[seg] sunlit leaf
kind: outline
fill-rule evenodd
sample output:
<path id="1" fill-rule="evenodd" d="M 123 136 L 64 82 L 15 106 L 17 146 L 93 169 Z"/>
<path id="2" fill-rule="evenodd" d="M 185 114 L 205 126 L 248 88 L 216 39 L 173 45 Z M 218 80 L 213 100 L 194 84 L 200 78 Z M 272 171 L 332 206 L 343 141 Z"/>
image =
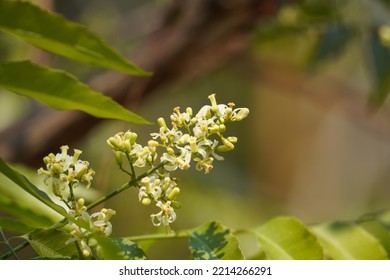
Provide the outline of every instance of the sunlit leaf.
<path id="1" fill-rule="evenodd" d="M 6 230 L 21 233 L 25 233 L 31 230 L 32 230 L 32 228 L 23 223 L 19 220 L 18 220 L 11 218 L 4 217 L 0 217 L 0 228 L 2 228 Z"/>
<path id="2" fill-rule="evenodd" d="M 307 229 L 301 221 L 293 217 L 277 217 L 270 220 L 263 225 L 255 229 L 255 233 L 257 237 L 261 247 L 265 252 L 269 259 L 276 260 L 299 260 L 320 259 L 324 259 L 323 251 L 315 236 Z"/>
<path id="3" fill-rule="evenodd" d="M 55 203 L 51 200 L 47 194 L 39 189 L 29 181 L 26 177 L 21 174 L 15 169 L 9 165 L 0 157 L 0 173 L 4 174 L 6 177 L 24 190 L 55 211 L 63 216 L 73 220 L 73 218 L 69 216 L 65 209 Z"/>
<path id="4" fill-rule="evenodd" d="M 63 71 L 50 69 L 42 66 L 39 66 L 27 61 L 21 62 L 12 62 L 0 64 L 0 86 L 15 93 L 33 98 L 50 106 L 56 109 L 63 110 L 81 110 L 96 117 L 122 120 L 137 123 L 149 123 L 141 117 L 127 110 L 112 99 L 93 90 L 86 85 L 82 83 L 74 77 Z"/>
<path id="5" fill-rule="evenodd" d="M 333 223 L 328 223 L 319 225 L 312 227 L 313 232 L 316 234 L 324 248 L 325 254 L 332 259 L 360 260 L 387 259 L 388 257 L 385 249 L 378 240 L 361 226 L 355 223 L 341 222 L 335 222 Z"/>
<path id="6" fill-rule="evenodd" d="M 196 229 L 190 233 L 189 243 L 189 247 L 192 255 L 194 259 L 199 260 L 240 260 L 244 259 L 244 257 L 239 246 L 239 242 L 236 236 L 231 233 L 229 229 L 217 222 L 210 222 Z"/>
<path id="7" fill-rule="evenodd" d="M 127 239 L 123 238 L 109 238 L 97 237 L 98 245 L 98 254 L 99 258 L 107 260 L 146 260 L 147 258 L 144 252 L 139 246 L 138 244 Z"/>
<path id="8" fill-rule="evenodd" d="M 30 205 L 28 204 L 41 203 L 38 201 L 28 193 L 21 191 L 22 195 L 27 195 L 30 199 L 27 205 L 23 205 L 13 199 L 7 197 L 2 193 L 0 193 L 0 210 L 4 213 L 11 215 L 14 217 L 19 219 L 19 221 L 31 227 L 37 228 L 38 227 L 47 227 L 53 224 L 53 220 L 48 216 L 51 214 L 44 215 L 38 212 L 39 211 L 34 211 L 34 205 Z M 4 189 L 0 184 L 0 191 Z"/>
<path id="9" fill-rule="evenodd" d="M 99 37 L 80 24 L 67 20 L 63 16 L 48 12 L 26 1 L 10 1 L 2 0 L 0 3 L 0 29 L 20 37 L 30 43 L 38 47 L 74 60 L 116 70 L 127 72 L 136 75 L 143 76 L 151 74 L 129 62 L 117 52 L 104 43 Z"/>
<path id="10" fill-rule="evenodd" d="M 54 229 L 38 229 L 23 236 L 24 239 L 28 241 L 40 257 L 52 259 L 66 259 L 75 258 L 78 256 L 77 249 L 74 242 L 66 243 L 73 236 L 68 233 L 64 232 Z"/>

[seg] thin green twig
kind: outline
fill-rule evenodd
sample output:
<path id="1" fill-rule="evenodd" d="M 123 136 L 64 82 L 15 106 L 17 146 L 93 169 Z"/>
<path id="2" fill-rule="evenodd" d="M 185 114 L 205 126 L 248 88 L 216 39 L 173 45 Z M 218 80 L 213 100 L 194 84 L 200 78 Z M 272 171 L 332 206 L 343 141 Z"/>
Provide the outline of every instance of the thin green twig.
<path id="1" fill-rule="evenodd" d="M 137 182 L 139 182 L 142 178 L 146 177 L 165 165 L 167 163 L 165 162 L 161 162 L 160 164 L 142 174 L 134 179 L 133 179 L 116 189 L 87 206 L 87 210 L 89 210 L 102 203 L 122 192 L 133 186 L 135 186 Z"/>
<path id="2" fill-rule="evenodd" d="M 7 246 L 9 250 L 8 252 L 10 257 L 11 255 L 15 257 L 15 259 L 19 260 L 18 254 L 17 256 L 14 248 L 12 248 L 11 243 L 10 245 L 7 239 L 4 234 L 3 229 L 4 228 L 0 227 L 0 233 L 4 241 L 4 242 Z M 8 254 L 7 253 L 2 256 L 3 257 L 4 255 Z M 2 259 L 4 258 L 0 258 Z"/>

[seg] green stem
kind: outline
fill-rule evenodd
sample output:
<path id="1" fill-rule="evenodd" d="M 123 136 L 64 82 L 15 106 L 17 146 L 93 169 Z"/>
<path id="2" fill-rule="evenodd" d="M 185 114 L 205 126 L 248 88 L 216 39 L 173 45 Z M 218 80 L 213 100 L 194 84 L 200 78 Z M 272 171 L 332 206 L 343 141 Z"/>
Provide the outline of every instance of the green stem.
<path id="1" fill-rule="evenodd" d="M 0 260 L 4 260 L 15 254 L 17 252 L 21 250 L 30 245 L 31 244 L 27 241 L 25 241 L 19 245 L 15 247 L 11 250 L 4 254 L 0 256 Z"/>
<path id="2" fill-rule="evenodd" d="M 149 240 L 153 239 L 154 240 L 173 239 L 182 238 L 186 238 L 190 237 L 190 230 L 182 230 L 180 231 L 171 233 L 171 234 L 162 233 L 143 235 L 126 237 L 122 239 L 133 241 L 138 241 Z"/>
<path id="3" fill-rule="evenodd" d="M 161 162 L 160 164 L 151 169 L 137 177 L 124 184 L 118 188 L 107 194 L 106 196 L 102 197 L 94 202 L 87 206 L 87 210 L 89 210 L 102 203 L 122 192 L 133 186 L 139 181 L 143 178 L 148 176 L 153 173 L 157 170 L 162 167 L 167 163 L 165 162 Z"/>
<path id="4" fill-rule="evenodd" d="M 0 228 L 0 233 L 5 243 L 9 250 L 9 253 L 13 255 L 15 258 L 15 259 L 19 260 L 19 257 L 17 256 L 15 251 L 10 244 L 6 238 L 3 231 L 1 227 Z"/>

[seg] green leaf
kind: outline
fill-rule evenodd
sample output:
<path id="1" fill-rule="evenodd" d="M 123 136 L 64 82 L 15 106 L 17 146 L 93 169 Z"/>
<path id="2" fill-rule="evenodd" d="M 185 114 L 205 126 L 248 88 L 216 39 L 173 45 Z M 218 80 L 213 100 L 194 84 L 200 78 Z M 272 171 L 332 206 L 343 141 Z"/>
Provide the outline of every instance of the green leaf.
<path id="1" fill-rule="evenodd" d="M 239 242 L 236 236 L 231 233 L 229 229 L 217 222 L 210 222 L 190 232 L 189 245 L 190 250 L 193 257 L 197 260 L 240 260 L 245 259 L 239 247 Z"/>
<path id="2" fill-rule="evenodd" d="M 110 260 L 146 260 L 147 258 L 144 252 L 139 246 L 138 244 L 127 239 L 123 238 L 107 238 L 98 236 L 100 237 L 96 237 L 98 244 L 98 255 L 101 259 Z"/>
<path id="3" fill-rule="evenodd" d="M 25 233 L 33 229 L 30 227 L 29 227 L 20 221 L 12 218 L 0 217 L 0 228 L 2 228 L 6 230 L 21 233 Z"/>
<path id="4" fill-rule="evenodd" d="M 368 56 L 374 80 L 374 87 L 373 91 L 371 95 L 371 100 L 372 104 L 378 106 L 382 105 L 388 96 L 390 92 L 390 49 L 382 43 L 379 37 L 378 32 L 373 32 L 372 36 L 368 42 L 368 49 L 369 51 Z"/>
<path id="5" fill-rule="evenodd" d="M 40 257 L 52 259 L 69 259 L 78 257 L 77 249 L 73 241 L 67 244 L 68 240 L 73 237 L 68 233 L 54 229 L 37 229 L 23 236 L 24 239 L 28 241 Z"/>
<path id="6" fill-rule="evenodd" d="M 63 216 L 71 220 L 75 220 L 69 216 L 65 209 L 60 206 L 56 204 L 51 200 L 47 194 L 39 189 L 29 181 L 26 177 L 21 174 L 15 169 L 9 165 L 0 157 L 0 173 L 4 174 L 8 179 L 12 181 L 17 185 L 43 203 Z"/>
<path id="7" fill-rule="evenodd" d="M 276 260 L 297 260 L 324 259 L 323 251 L 315 236 L 305 227 L 301 221 L 293 217 L 277 217 L 270 220 L 263 225 L 255 229 L 254 231 L 257 237 L 261 247 L 265 252 L 269 259 Z"/>
<path id="8" fill-rule="evenodd" d="M 28 2 L 16 1 L 8 1 L 2 0 L 0 3 L 0 30 L 13 34 L 38 47 L 62 56 L 78 61 L 125 72 L 140 76 L 146 76 L 151 74 L 129 62 L 117 52 L 106 44 L 96 35 L 83 26 L 74 22 L 67 20 L 63 16 L 48 12 Z"/>
<path id="9" fill-rule="evenodd" d="M 351 30 L 345 26 L 338 24 L 328 24 L 323 32 L 320 36 L 317 42 L 311 55 L 309 63 L 311 68 L 316 68 L 319 64 L 325 60 L 338 55 L 344 50 L 352 34 Z"/>
<path id="10" fill-rule="evenodd" d="M 316 234 L 324 248 L 325 253 L 329 258 L 338 260 L 342 259 L 349 260 L 372 260 L 387 259 L 388 257 L 385 249 L 378 240 L 361 226 L 355 223 L 343 222 L 336 222 L 332 223 L 328 223 L 322 224 L 312 227 L 313 232 Z"/>
<path id="11" fill-rule="evenodd" d="M 145 119 L 129 111 L 110 98 L 98 92 L 94 91 L 86 85 L 77 80 L 78 79 L 63 71 L 50 69 L 42 66 L 39 66 L 27 61 L 21 62 L 12 62 L 0 64 L 0 86 L 15 93 L 33 98 L 50 106 L 56 109 L 63 110 L 81 110 L 96 117 L 116 119 L 130 122 L 147 124 L 148 123 Z"/>
<path id="12" fill-rule="evenodd" d="M 36 211 L 35 205 L 40 202 L 33 197 L 29 194 L 21 190 L 19 197 L 15 198 L 8 197 L 3 194 L 5 193 L 0 193 L 0 210 L 4 213 L 11 215 L 27 226 L 35 228 L 42 227 L 48 227 L 53 224 L 55 219 L 51 219 L 50 215 L 47 210 L 43 213 L 38 213 L 41 211 Z M 0 191 L 3 191 L 5 188 L 1 185 L 2 183 L 0 181 Z M 18 187 L 11 183 L 7 187 Z M 19 202 L 26 198 L 30 200 L 24 200 L 25 204 Z M 23 199 L 21 196 L 24 196 Z"/>

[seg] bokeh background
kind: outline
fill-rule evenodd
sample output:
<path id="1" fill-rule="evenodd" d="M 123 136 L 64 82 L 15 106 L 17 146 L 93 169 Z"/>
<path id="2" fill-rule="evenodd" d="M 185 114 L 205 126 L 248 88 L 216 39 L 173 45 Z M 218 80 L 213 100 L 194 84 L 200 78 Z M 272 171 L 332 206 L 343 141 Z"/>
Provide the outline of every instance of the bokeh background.
<path id="1" fill-rule="evenodd" d="M 72 0 L 62 1 L 42 0 L 35 3 L 85 25 L 130 59 L 156 74 L 150 78 L 136 78 L 80 64 L 43 52 L 7 34 L 0 33 L 0 60 L 26 59 L 69 71 L 94 88 L 112 96 L 130 109 L 149 120 L 154 121 L 161 116 L 168 119 L 174 107 L 192 107 L 195 111 L 208 102 L 207 96 L 215 92 L 219 103 L 233 102 L 239 107 L 248 107 L 251 113 L 247 119 L 228 128 L 228 134 L 239 138 L 236 148 L 225 155 L 225 161 L 216 163 L 213 171 L 206 175 L 193 170 L 173 174 L 180 179 L 182 208 L 177 211 L 178 217 L 173 227 L 177 229 L 190 228 L 211 220 L 218 220 L 228 227 L 237 229 L 257 226 L 275 215 L 294 215 L 309 224 L 340 219 L 344 220 L 355 219 L 361 215 L 390 207 L 390 110 L 386 99 L 390 84 L 390 28 L 389 1 L 381 0 L 311 1 L 243 0 L 135 1 Z M 91 194 L 91 199 L 122 185 L 127 179 L 116 167 L 112 152 L 105 143 L 106 139 L 119 131 L 133 130 L 139 134 L 139 142 L 147 141 L 158 125 L 144 126 L 115 121 L 97 121 L 74 112 L 57 112 L 26 98 L 0 91 L 0 155 L 15 164 L 36 168 L 41 165 L 40 159 L 50 151 L 55 153 L 63 143 L 83 150 L 83 158 L 90 161 L 97 174 L 93 185 L 96 192 Z M 137 199 L 137 190 L 131 189 L 104 205 L 116 209 L 117 215 L 113 218 L 114 236 L 129 236 L 156 232 L 148 216 L 157 209 L 142 206 Z M 188 252 L 169 241 L 161 241 L 156 244 L 142 244 L 151 248 L 151 258 L 187 258 Z M 250 237 L 241 237 L 244 251 L 254 254 Z"/>

